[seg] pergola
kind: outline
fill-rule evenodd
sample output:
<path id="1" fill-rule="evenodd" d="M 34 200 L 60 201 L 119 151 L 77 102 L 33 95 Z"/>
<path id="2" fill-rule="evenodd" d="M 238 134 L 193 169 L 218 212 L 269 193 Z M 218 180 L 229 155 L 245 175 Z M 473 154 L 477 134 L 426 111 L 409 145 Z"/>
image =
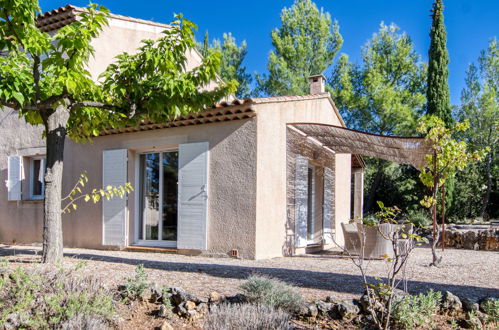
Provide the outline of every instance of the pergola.
<path id="1" fill-rule="evenodd" d="M 296 133 L 293 138 L 298 140 L 305 146 L 312 144 L 334 153 L 346 153 L 374 157 L 402 164 L 407 164 L 419 168 L 425 163 L 425 156 L 431 152 L 431 146 L 421 137 L 406 137 L 378 135 L 354 130 L 338 126 L 332 125 L 312 123 L 289 123 L 288 128 Z"/>

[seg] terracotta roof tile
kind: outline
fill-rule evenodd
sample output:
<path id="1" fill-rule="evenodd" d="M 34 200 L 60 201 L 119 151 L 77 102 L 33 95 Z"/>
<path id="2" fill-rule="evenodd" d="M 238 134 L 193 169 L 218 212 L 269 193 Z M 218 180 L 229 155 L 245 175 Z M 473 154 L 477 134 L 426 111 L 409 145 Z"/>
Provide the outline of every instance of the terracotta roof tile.
<path id="1" fill-rule="evenodd" d="M 66 6 L 55 9 L 51 11 L 48 11 L 38 16 L 38 21 L 37 26 L 44 32 L 48 32 L 56 30 L 64 26 L 72 23 L 77 20 L 78 13 L 84 12 L 85 8 L 75 6 L 71 5 L 66 5 Z M 149 25 L 157 26 L 166 28 L 170 26 L 169 25 L 148 20 L 144 20 L 131 17 L 114 14 L 110 14 L 111 18 L 133 22 L 138 23 Z"/>

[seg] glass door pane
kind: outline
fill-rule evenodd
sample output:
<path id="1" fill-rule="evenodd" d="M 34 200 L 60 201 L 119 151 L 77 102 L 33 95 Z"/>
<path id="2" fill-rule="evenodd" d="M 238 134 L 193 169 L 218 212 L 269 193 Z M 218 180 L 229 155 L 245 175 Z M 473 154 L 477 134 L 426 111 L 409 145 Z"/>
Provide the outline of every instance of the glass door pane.
<path id="1" fill-rule="evenodd" d="M 315 175 L 314 177 L 315 172 L 313 168 L 309 167 L 308 170 L 308 194 L 307 217 L 307 240 L 312 241 L 314 238 L 314 231 L 315 209 Z"/>
<path id="2" fill-rule="evenodd" d="M 164 152 L 162 155 L 162 170 L 163 174 L 162 187 L 162 240 L 177 241 L 177 207 L 178 175 L 178 152 Z"/>
<path id="3" fill-rule="evenodd" d="M 145 240 L 158 240 L 158 233 L 160 216 L 159 212 L 160 194 L 160 153 L 152 153 L 150 154 L 144 154 L 140 156 L 143 183 L 142 186 L 142 217 L 141 226 L 142 232 L 140 236 Z"/>

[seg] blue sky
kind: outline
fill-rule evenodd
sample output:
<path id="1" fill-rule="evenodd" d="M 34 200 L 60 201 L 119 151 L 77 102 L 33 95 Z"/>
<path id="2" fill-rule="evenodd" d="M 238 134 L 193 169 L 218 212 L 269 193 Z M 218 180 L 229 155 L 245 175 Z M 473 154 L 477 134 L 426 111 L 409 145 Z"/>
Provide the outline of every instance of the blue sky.
<path id="1" fill-rule="evenodd" d="M 167 23 L 172 19 L 173 13 L 182 13 L 199 26 L 198 36 L 200 40 L 206 29 L 210 32 L 210 38 L 220 38 L 224 32 L 232 32 L 238 41 L 246 40 L 248 44 L 248 55 L 245 63 L 249 72 L 265 72 L 268 54 L 271 48 L 270 31 L 280 24 L 279 14 L 283 7 L 290 7 L 294 1 L 260 0 L 245 1 L 223 0 L 214 1 L 204 0 L 164 0 L 160 1 L 142 0 L 97 0 L 98 3 L 107 7 L 114 13 Z M 430 12 L 433 0 L 316 0 L 317 5 L 330 13 L 339 23 L 344 42 L 341 52 L 347 53 L 352 61 L 358 61 L 360 54 L 360 49 L 378 28 L 381 21 L 387 23 L 395 23 L 404 31 L 408 33 L 414 42 L 416 51 L 426 60 L 429 42 Z M 476 60 L 482 49 L 486 48 L 489 39 L 494 36 L 499 37 L 499 0 L 445 0 L 445 19 L 448 35 L 448 48 L 450 56 L 450 78 L 451 100 L 453 104 L 458 104 L 464 83 L 465 71 L 469 63 Z M 69 0 L 40 0 L 42 11 L 50 10 L 67 4 Z M 89 1 L 74 0 L 71 4 L 84 7 Z"/>

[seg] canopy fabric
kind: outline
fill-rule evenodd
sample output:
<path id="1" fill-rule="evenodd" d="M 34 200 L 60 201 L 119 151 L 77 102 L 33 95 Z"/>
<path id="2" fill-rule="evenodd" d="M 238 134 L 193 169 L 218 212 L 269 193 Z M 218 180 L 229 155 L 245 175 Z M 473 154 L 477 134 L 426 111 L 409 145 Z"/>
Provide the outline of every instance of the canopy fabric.
<path id="1" fill-rule="evenodd" d="M 431 148 L 424 138 L 416 137 L 402 137 L 378 135 L 349 129 L 333 125 L 310 123 L 292 123 L 287 126 L 297 131 L 303 138 L 319 144 L 324 148 L 329 149 L 337 153 L 348 153 L 374 157 L 402 164 L 409 164 L 419 169 L 425 162 L 425 156 L 431 152 Z"/>

